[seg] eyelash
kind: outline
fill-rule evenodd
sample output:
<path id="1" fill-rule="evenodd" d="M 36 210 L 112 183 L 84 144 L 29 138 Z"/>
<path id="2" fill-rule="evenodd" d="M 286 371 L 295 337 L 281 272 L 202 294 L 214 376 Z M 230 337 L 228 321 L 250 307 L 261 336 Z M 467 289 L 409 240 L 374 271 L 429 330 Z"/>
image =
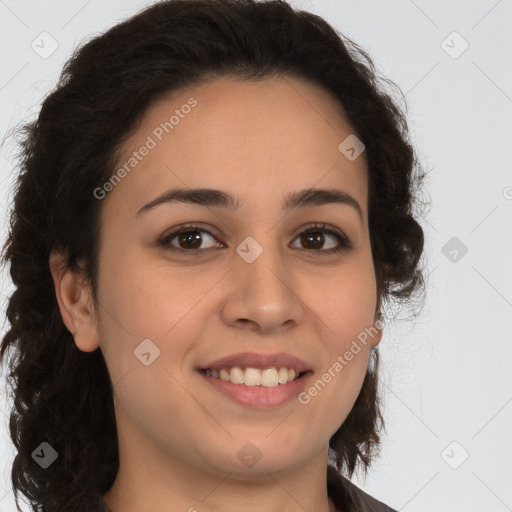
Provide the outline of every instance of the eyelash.
<path id="1" fill-rule="evenodd" d="M 327 250 L 303 249 L 305 251 L 315 252 L 323 254 L 331 254 L 343 252 L 352 248 L 352 244 L 348 238 L 336 229 L 327 227 L 325 223 L 315 223 L 299 233 L 295 240 L 302 235 L 319 232 L 332 235 L 338 240 L 339 244 L 336 248 L 332 248 Z M 196 224 L 190 224 L 188 225 L 180 225 L 178 229 L 160 239 L 157 243 L 167 249 L 177 252 L 187 253 L 187 255 L 193 255 L 205 252 L 216 248 L 200 249 L 190 249 L 177 248 L 171 245 L 169 242 L 182 232 L 197 231 L 206 233 L 216 240 L 216 237 L 209 230 L 202 228 Z"/>

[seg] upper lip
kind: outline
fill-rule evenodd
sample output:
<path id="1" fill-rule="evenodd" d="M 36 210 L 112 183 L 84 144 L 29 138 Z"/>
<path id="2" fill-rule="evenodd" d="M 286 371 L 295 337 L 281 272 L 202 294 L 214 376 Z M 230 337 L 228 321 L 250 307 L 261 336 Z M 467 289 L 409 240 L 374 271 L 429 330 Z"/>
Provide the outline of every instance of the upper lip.
<path id="1" fill-rule="evenodd" d="M 271 368 L 272 367 L 293 369 L 298 372 L 305 372 L 311 370 L 310 366 L 302 360 L 290 354 L 282 352 L 271 354 L 259 354 L 252 352 L 242 352 L 221 358 L 209 363 L 200 369 L 214 369 L 219 370 L 223 368 L 228 368 L 237 366 L 242 367 L 249 367 L 259 369 Z"/>

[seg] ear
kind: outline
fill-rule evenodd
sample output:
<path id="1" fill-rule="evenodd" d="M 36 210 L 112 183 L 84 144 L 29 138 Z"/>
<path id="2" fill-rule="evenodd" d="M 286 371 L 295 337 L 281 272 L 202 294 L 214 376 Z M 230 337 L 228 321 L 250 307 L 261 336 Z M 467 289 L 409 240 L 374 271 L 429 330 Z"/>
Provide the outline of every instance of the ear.
<path id="1" fill-rule="evenodd" d="M 383 333 L 383 327 L 384 327 L 382 319 L 382 315 L 380 312 L 376 314 L 374 324 L 370 329 L 371 333 L 372 333 L 371 338 L 371 346 L 376 347 L 380 343 Z"/>
<path id="2" fill-rule="evenodd" d="M 86 284 L 82 274 L 67 268 L 65 257 L 61 253 L 53 252 L 48 260 L 54 283 L 57 301 L 64 324 L 73 336 L 77 348 L 85 352 L 90 352 L 99 347 L 99 339 L 94 311 L 92 296 L 89 288 Z"/>

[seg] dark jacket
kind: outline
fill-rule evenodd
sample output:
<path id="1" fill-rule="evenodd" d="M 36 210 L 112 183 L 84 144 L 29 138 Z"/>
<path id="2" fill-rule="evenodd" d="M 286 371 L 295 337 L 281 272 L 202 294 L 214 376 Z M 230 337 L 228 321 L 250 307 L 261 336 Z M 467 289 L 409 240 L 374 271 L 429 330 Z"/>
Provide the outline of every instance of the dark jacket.
<path id="1" fill-rule="evenodd" d="M 328 465 L 327 472 L 327 479 L 328 495 L 331 499 L 338 510 L 345 512 L 397 512 L 396 510 L 377 500 L 359 488 L 348 479 L 340 474 L 330 465 Z"/>
<path id="2" fill-rule="evenodd" d="M 327 481 L 328 495 L 338 510 L 345 512 L 398 512 L 391 508 L 367 494 L 346 478 L 340 475 L 333 467 L 329 465 L 327 473 Z M 92 512 L 112 512 L 100 495 L 98 498 L 98 506 Z M 34 508 L 38 512 L 47 512 L 44 507 Z"/>

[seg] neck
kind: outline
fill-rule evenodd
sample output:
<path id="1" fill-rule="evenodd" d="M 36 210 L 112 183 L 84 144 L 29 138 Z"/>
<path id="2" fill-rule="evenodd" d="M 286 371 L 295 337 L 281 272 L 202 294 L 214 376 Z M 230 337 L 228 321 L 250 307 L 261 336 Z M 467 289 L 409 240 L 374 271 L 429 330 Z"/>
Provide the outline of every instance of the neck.
<path id="1" fill-rule="evenodd" d="M 191 512 L 239 512 L 242 505 L 244 512 L 295 512 L 300 509 L 310 512 L 332 512 L 336 511 L 327 494 L 327 471 L 328 451 L 327 447 L 312 458 L 293 467 L 272 471 L 256 471 L 248 473 L 222 472 L 209 471 L 207 464 L 192 465 L 190 460 L 171 460 L 163 455 L 161 449 L 138 443 L 122 443 L 120 438 L 120 446 L 132 447 L 130 454 L 120 448 L 120 468 L 112 488 L 102 497 L 112 512 L 138 512 L 142 510 L 158 510 L 162 512 L 173 512 L 180 510 Z"/>

